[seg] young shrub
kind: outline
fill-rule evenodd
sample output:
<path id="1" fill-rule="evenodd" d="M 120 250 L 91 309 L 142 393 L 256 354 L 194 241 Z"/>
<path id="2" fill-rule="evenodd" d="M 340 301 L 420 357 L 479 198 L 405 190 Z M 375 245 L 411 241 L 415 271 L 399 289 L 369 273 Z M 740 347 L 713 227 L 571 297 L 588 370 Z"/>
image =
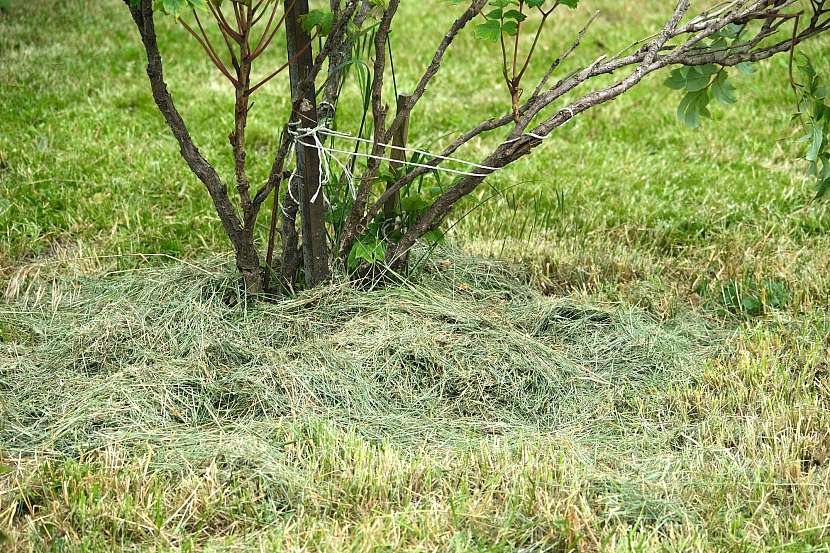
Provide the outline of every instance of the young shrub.
<path id="1" fill-rule="evenodd" d="M 443 236 L 441 226 L 458 202 L 478 188 L 490 175 L 528 155 L 571 119 L 626 94 L 651 73 L 673 68 L 666 85 L 684 93 L 677 115 L 692 128 L 710 115 L 711 100 L 728 106 L 737 100 L 729 71 L 749 71 L 752 64 L 779 54 L 792 54 L 797 46 L 830 30 L 830 0 L 731 0 L 694 14 L 690 0 L 678 0 L 662 26 L 649 37 L 616 54 L 602 54 L 592 62 L 561 73 L 563 65 L 581 45 L 597 15 L 592 15 L 535 83 L 526 80 L 554 19 L 568 17 L 590 0 L 452 0 L 436 9 L 455 10 L 454 5 L 467 4 L 443 35 L 412 91 L 397 103 L 397 111 L 391 116 L 385 83 L 392 64 L 389 36 L 396 22 L 400 0 L 330 0 L 327 10 L 308 10 L 308 0 L 232 0 L 125 0 L 142 38 L 148 59 L 148 74 L 156 103 L 181 147 L 182 156 L 210 193 L 218 214 L 236 252 L 237 264 L 250 292 L 262 291 L 272 260 L 278 224 L 272 219 L 265 271 L 253 236 L 263 202 L 274 193 L 274 218 L 282 214 L 282 275 L 285 286 L 320 284 L 328 278 L 331 262 L 352 268 L 366 264 L 405 269 L 409 251 L 421 239 L 435 241 Z M 500 66 L 506 90 L 504 115 L 482 121 L 458 136 L 439 153 L 417 152 L 412 158 L 388 157 L 416 105 L 428 98 L 427 89 L 441 69 L 447 52 L 470 26 L 479 38 L 493 43 L 492 60 Z M 211 164 L 200 155 L 165 85 L 153 20 L 158 11 L 174 16 L 203 47 L 207 56 L 235 89 L 235 126 L 230 136 L 234 157 L 238 208 L 231 200 L 224 183 Z M 321 160 L 333 136 L 317 116 L 317 93 L 322 94 L 324 112 L 333 119 L 354 43 L 370 44 L 369 61 L 358 66 L 365 81 L 365 116 L 371 115 L 371 135 L 359 171 L 354 156 L 338 177 Z M 277 73 L 291 67 L 292 114 L 279 141 L 268 181 L 253 193 L 246 173 L 245 131 L 251 97 Z M 828 169 L 826 89 L 809 65 L 800 63 L 807 80 L 796 86 L 802 119 L 808 127 L 808 159 L 822 194 L 828 190 Z M 489 133 L 501 133 L 502 139 L 485 157 L 425 192 L 421 187 L 424 177 L 443 171 L 455 152 L 473 140 Z M 288 52 L 285 65 L 257 83 L 251 77 L 253 65 L 281 28 L 287 31 Z M 203 12 L 220 31 L 228 51 L 223 57 L 209 39 L 198 14 Z M 286 164 L 291 147 L 296 148 L 297 167 L 290 173 Z M 302 220 L 302 252 L 295 223 L 298 212 Z M 289 179 L 286 197 L 280 207 L 280 184 Z M 319 53 L 312 55 L 313 37 L 319 38 Z M 302 280 L 297 269 L 302 256 L 305 268 Z M 326 187 L 321 181 L 320 168 L 328 172 Z M 324 66 L 327 70 L 323 84 L 318 82 Z"/>

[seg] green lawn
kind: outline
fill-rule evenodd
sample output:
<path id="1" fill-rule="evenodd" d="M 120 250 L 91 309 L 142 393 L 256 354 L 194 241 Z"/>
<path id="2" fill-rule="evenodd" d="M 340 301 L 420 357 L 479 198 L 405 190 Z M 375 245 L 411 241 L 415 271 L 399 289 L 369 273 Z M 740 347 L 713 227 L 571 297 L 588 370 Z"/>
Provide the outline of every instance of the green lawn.
<path id="1" fill-rule="evenodd" d="M 813 203 L 790 120 L 792 100 L 784 57 L 761 64 L 754 75 L 736 77 L 740 100 L 692 132 L 673 116 L 679 97 L 654 76 L 625 96 L 580 117 L 553 135 L 535 155 L 496 175 L 459 211 L 446 248 L 433 255 L 410 284 L 366 292 L 339 282 L 271 305 L 228 305 L 235 287 L 222 230 L 200 183 L 189 173 L 150 98 L 141 48 L 122 2 L 15 0 L 9 13 L 0 12 L 0 272 L 6 300 L 0 312 L 0 547 L 16 551 L 202 550 L 441 551 L 826 551 L 830 542 L 830 207 Z M 412 119 L 411 143 L 430 148 L 509 105 L 487 45 L 464 35 Z M 231 93 L 180 28 L 165 20 L 159 28 L 169 84 L 202 152 L 228 174 Z M 589 0 L 557 26 L 541 50 L 548 59 L 561 51 L 594 8 L 603 12 L 572 64 L 618 50 L 653 31 L 674 2 Z M 392 38 L 399 89 L 411 88 L 456 8 L 441 0 L 406 1 Z M 281 80 L 257 100 L 250 133 L 253 174 L 263 180 L 288 103 Z M 340 117 L 344 131 L 360 116 L 353 87 Z M 460 155 L 475 160 L 498 136 L 470 145 Z M 807 46 L 814 58 L 827 60 L 827 40 Z M 447 14 L 424 17 L 426 6 Z"/>

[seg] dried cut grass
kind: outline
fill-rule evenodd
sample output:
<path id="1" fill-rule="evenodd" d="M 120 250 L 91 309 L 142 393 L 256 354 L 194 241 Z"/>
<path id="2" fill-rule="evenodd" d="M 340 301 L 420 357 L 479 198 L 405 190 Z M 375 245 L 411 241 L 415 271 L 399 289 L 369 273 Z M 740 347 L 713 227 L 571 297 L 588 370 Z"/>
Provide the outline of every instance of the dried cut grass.
<path id="1" fill-rule="evenodd" d="M 243 459 L 249 446 L 277 453 L 280 444 L 269 444 L 268 434 L 275 421 L 323 420 L 371 439 L 407 446 L 426 442 L 439 447 L 493 434 L 567 432 L 576 435 L 613 435 L 631 399 L 685 378 L 700 361 L 701 334 L 688 324 L 659 324 L 644 313 L 629 308 L 585 306 L 564 298 L 547 298 L 530 288 L 512 267 L 458 256 L 430 263 L 414 282 L 365 292 L 343 282 L 276 301 L 240 305 L 236 279 L 227 261 L 213 260 L 197 265 L 181 264 L 105 277 L 44 277 L 24 285 L 16 280 L 17 296 L 2 317 L 5 338 L 0 364 L 1 446 L 12 455 L 76 455 L 114 445 L 145 448 L 149 444 L 170 467 L 214 458 L 219 450 Z"/>
<path id="2" fill-rule="evenodd" d="M 16 288 L 0 314 L 0 470 L 0 531 L 13 551 L 42 551 L 59 539 L 81 551 L 166 543 L 172 551 L 191 543 L 209 550 L 369 551 L 388 543 L 390 550 L 510 550 L 724 550 L 826 541 L 826 388 L 809 387 L 826 381 L 826 319 L 783 331 L 765 330 L 748 342 L 724 338 L 690 316 L 660 321 L 638 309 L 542 295 L 513 267 L 445 251 L 408 282 L 368 291 L 339 281 L 326 288 L 268 302 L 241 303 L 231 262 L 219 259 L 104 275 L 44 264 L 11 280 Z"/>

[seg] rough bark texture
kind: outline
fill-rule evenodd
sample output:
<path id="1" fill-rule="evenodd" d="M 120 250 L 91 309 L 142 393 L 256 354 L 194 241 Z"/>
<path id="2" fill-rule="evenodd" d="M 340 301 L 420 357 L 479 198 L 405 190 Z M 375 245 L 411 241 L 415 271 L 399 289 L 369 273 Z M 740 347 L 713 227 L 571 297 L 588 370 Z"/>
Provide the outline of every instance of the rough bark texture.
<path id="1" fill-rule="evenodd" d="M 299 203 L 294 199 L 299 197 L 300 191 L 299 178 L 294 177 L 289 179 L 288 188 L 284 201 L 284 207 L 282 232 L 283 242 L 282 262 L 281 264 L 283 284 L 289 289 L 293 288 L 296 281 L 301 259 L 301 251 L 298 247 L 298 237 L 296 221 L 299 209 Z"/>
<path id="2" fill-rule="evenodd" d="M 304 140 L 298 140 L 296 145 L 298 166 L 303 183 L 299 198 L 302 223 L 305 276 L 307 285 L 312 287 L 328 280 L 330 276 L 327 237 L 325 222 L 325 205 L 324 192 L 321 188 L 321 178 L 319 168 L 319 154 L 315 145 L 303 145 Z M 309 83 L 308 78 L 314 65 L 311 47 L 311 37 L 302 29 L 300 18 L 308 13 L 308 0 L 285 0 L 286 22 L 286 34 L 290 72 L 293 104 L 295 108 L 292 119 L 296 124 L 296 130 L 301 134 L 308 129 L 314 129 L 318 124 L 317 106 L 313 81 Z"/>

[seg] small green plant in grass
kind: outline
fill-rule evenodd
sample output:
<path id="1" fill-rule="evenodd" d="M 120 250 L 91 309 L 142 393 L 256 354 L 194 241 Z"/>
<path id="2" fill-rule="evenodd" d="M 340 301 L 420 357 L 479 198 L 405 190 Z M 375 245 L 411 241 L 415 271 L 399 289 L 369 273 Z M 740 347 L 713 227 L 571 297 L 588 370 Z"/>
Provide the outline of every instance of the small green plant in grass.
<path id="1" fill-rule="evenodd" d="M 361 264 L 377 265 L 382 263 L 386 260 L 387 245 L 401 239 L 407 229 L 417 221 L 446 188 L 452 185 L 452 180 L 438 170 L 432 173 L 423 175 L 403 189 L 392 213 L 380 212 L 368 226 L 363 236 L 352 248 L 348 260 L 348 268 L 353 271 L 359 268 Z M 436 228 L 425 234 L 422 239 L 431 247 L 444 242 L 446 229 Z M 401 171 L 390 168 L 379 173 L 379 179 L 389 185 L 393 185 L 402 175 Z M 425 156 L 415 152 L 410 159 L 410 163 L 417 164 L 426 161 Z"/>
<path id="2" fill-rule="evenodd" d="M 766 278 L 758 282 L 751 280 L 730 280 L 721 287 L 721 296 L 724 305 L 731 313 L 752 316 L 759 315 L 771 309 L 781 309 L 786 307 L 790 300 L 790 293 L 786 283 L 775 279 Z"/>
<path id="3" fill-rule="evenodd" d="M 729 314 L 745 317 L 757 317 L 778 310 L 784 309 L 790 304 L 792 297 L 791 287 L 786 281 L 776 278 L 766 277 L 761 279 L 749 278 L 732 279 L 719 283 L 704 279 L 697 285 L 695 291 L 713 305 L 715 311 L 724 311 Z"/>

